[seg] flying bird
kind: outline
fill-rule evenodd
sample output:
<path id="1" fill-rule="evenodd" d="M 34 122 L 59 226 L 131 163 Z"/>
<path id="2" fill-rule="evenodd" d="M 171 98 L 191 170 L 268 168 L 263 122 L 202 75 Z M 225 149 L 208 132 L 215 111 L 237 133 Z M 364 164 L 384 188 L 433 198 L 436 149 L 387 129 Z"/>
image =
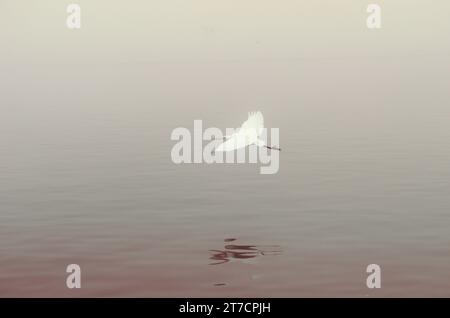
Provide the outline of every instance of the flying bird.
<path id="1" fill-rule="evenodd" d="M 250 145 L 255 145 L 259 147 L 267 147 L 265 148 L 281 151 L 281 149 L 277 147 L 269 146 L 260 138 L 264 128 L 264 121 L 262 113 L 258 111 L 259 112 L 250 112 L 248 115 L 248 119 L 244 122 L 239 130 L 235 133 L 230 136 L 225 137 L 226 141 L 216 147 L 215 150 L 216 152 L 225 151 L 232 151 L 237 149 L 244 148 Z"/>

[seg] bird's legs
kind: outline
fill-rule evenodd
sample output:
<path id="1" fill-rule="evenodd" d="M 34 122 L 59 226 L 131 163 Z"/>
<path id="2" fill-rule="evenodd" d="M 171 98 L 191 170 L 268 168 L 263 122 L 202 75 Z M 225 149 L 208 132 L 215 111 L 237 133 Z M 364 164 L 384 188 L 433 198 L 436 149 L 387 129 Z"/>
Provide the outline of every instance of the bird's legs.
<path id="1" fill-rule="evenodd" d="M 269 148 L 267 149 L 282 151 L 280 150 L 282 149 L 277 147 L 264 145 L 264 147 Z"/>

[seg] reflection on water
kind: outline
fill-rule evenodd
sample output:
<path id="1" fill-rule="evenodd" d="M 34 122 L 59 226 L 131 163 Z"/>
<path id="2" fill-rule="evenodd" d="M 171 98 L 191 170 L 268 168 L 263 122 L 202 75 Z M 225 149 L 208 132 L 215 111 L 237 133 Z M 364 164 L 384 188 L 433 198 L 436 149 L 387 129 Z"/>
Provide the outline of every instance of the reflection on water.
<path id="1" fill-rule="evenodd" d="M 37 63 L 12 66 L 0 74 L 2 87 L 0 111 L 0 297 L 349 297 L 370 295 L 384 297 L 449 297 L 450 234 L 450 159 L 449 90 L 442 85 L 449 78 L 450 56 L 436 59 L 436 63 L 423 63 L 398 52 L 398 58 L 335 58 L 281 61 L 261 60 L 195 62 L 86 64 L 69 62 L 58 67 Z M 193 133 L 193 119 L 205 119 L 205 126 L 227 128 L 245 111 L 259 109 L 259 104 L 271 127 L 280 127 L 284 145 L 279 174 L 259 175 L 257 166 L 250 164 L 174 164 L 169 157 L 174 143 L 169 137 L 174 128 L 185 125 Z M 382 289 L 366 289 L 366 266 L 372 262 L 382 266 Z M 82 289 L 76 290 L 66 288 L 66 266 L 73 263 L 81 265 Z M 281 244 L 283 255 L 270 257 L 274 248 L 264 244 Z M 377 87 L 377 99 L 367 99 L 367 87 Z M 361 72 L 372 74 L 361 82 Z M 67 87 L 75 87 L 76 98 Z M 308 88 L 299 92 L 299 83 Z M 252 106 L 241 109 L 248 100 Z"/>
<path id="2" fill-rule="evenodd" d="M 209 258 L 214 261 L 208 265 L 217 265 L 226 263 L 234 259 L 240 260 L 254 258 L 259 256 L 270 255 L 277 255 L 281 254 L 280 247 L 276 245 L 270 246 L 243 245 L 231 244 L 226 244 L 226 243 L 235 241 L 235 238 L 228 238 L 224 240 L 225 244 L 223 250 L 209 250 L 214 254 Z"/>

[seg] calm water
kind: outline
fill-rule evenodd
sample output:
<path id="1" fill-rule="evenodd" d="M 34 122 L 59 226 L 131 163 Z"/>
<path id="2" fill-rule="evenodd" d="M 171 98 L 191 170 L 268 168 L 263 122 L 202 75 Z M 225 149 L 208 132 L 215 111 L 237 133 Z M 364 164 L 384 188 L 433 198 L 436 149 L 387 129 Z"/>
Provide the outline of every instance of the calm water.
<path id="1" fill-rule="evenodd" d="M 32 64 L 2 67 L 0 110 L 0 296 L 136 296 L 140 297 L 191 296 L 450 296 L 450 113 L 449 57 L 400 56 L 363 59 L 319 59 L 198 62 L 98 64 L 60 65 Z M 202 119 L 205 125 L 222 128 L 239 126 L 248 112 L 257 109 L 264 112 L 266 127 L 280 127 L 280 172 L 274 175 L 259 175 L 259 164 L 174 165 L 170 159 L 172 129 L 181 126 L 193 129 L 193 119 Z M 82 289 L 67 290 L 65 267 L 72 263 L 80 264 L 82 271 Z M 366 266 L 373 262 L 382 267 L 382 289 L 366 289 Z"/>

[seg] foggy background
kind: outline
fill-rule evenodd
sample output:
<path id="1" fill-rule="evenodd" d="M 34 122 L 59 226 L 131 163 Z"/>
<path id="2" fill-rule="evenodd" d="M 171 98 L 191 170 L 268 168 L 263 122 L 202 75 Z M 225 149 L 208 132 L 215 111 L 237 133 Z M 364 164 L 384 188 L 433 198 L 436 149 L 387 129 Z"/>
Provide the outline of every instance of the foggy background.
<path id="1" fill-rule="evenodd" d="M 450 124 L 449 1 L 376 1 L 382 8 L 382 29 L 372 31 L 366 27 L 368 1 L 149 1 L 76 1 L 81 7 L 81 30 L 71 30 L 66 27 L 68 1 L 0 1 L 0 296 L 70 296 L 135 296 L 139 297 L 248 296 L 334 296 L 449 296 L 450 244 Z M 280 128 L 280 171 L 274 175 L 259 175 L 259 164 L 174 164 L 170 159 L 172 129 L 179 127 L 193 128 L 193 120 L 202 118 L 204 127 L 238 127 L 254 109 L 263 111 L 266 127 Z M 66 286 L 66 265 L 74 263 L 82 266 L 82 289 L 70 291 Z M 382 289 L 372 291 L 366 287 L 366 265 L 374 263 L 382 266 Z"/>

